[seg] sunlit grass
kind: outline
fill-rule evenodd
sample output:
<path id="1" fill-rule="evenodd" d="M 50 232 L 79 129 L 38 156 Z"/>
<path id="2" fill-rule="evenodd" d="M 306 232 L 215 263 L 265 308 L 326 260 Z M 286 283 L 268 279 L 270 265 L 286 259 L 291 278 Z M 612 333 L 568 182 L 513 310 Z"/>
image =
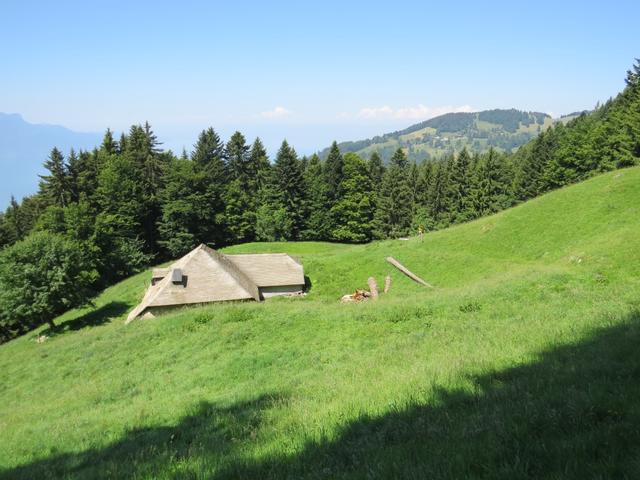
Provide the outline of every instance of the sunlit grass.
<path id="1" fill-rule="evenodd" d="M 147 271 L 106 290 L 91 308 L 70 312 L 59 319 L 62 329 L 40 345 L 35 342 L 36 331 L 0 347 L 0 465 L 2 478 L 83 477 L 139 478 L 210 477 L 228 478 L 443 477 L 479 476 L 512 478 L 530 476 L 570 476 L 588 472 L 627 474 L 636 463 L 609 462 L 614 447 L 620 456 L 626 450 L 615 442 L 619 435 L 636 442 L 633 425 L 638 418 L 637 389 L 627 377 L 640 370 L 638 355 L 629 353 L 640 303 L 638 256 L 640 249 L 640 168 L 607 174 L 556 192 L 488 218 L 406 241 L 387 241 L 357 246 L 311 242 L 238 245 L 227 252 L 286 252 L 301 258 L 312 285 L 307 297 L 187 308 L 155 319 L 123 324 L 127 311 L 138 302 L 150 278 Z M 339 296 L 365 286 L 370 275 L 382 283 L 385 275 L 392 275 L 392 290 L 376 303 L 340 304 Z M 391 254 L 436 287 L 428 290 L 413 283 L 384 261 Z M 591 445 L 600 438 L 609 442 L 590 465 Z M 534 442 L 550 445 L 548 449 L 524 448 L 526 437 L 539 435 Z M 605 333 L 617 328 L 625 334 Z"/>

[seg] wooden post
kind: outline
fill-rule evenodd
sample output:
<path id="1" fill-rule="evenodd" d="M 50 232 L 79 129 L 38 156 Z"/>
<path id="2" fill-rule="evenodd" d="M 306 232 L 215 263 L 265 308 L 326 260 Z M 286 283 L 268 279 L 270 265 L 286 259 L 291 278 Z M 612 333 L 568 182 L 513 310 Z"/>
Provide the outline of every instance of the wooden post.
<path id="1" fill-rule="evenodd" d="M 391 278 L 388 274 L 385 278 L 384 292 L 385 294 L 389 292 L 391 285 Z"/>
<path id="2" fill-rule="evenodd" d="M 398 269 L 407 276 L 417 283 L 430 288 L 433 288 L 433 286 L 423 280 L 405 267 L 399 262 L 392 257 L 387 257 L 386 260 Z"/>
<path id="3" fill-rule="evenodd" d="M 371 296 L 373 300 L 377 300 L 379 295 L 376 281 L 374 277 L 369 277 L 368 282 L 369 287 L 371 294 Z"/>

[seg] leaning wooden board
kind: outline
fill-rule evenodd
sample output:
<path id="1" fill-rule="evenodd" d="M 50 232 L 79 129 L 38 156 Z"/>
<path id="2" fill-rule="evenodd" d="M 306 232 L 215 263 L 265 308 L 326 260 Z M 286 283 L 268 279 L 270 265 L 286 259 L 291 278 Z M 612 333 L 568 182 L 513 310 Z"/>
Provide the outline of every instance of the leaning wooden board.
<path id="1" fill-rule="evenodd" d="M 409 270 L 405 267 L 399 262 L 392 257 L 387 257 L 386 260 L 398 269 L 407 276 L 416 282 L 426 287 L 433 288 L 433 286 L 422 279 Z"/>

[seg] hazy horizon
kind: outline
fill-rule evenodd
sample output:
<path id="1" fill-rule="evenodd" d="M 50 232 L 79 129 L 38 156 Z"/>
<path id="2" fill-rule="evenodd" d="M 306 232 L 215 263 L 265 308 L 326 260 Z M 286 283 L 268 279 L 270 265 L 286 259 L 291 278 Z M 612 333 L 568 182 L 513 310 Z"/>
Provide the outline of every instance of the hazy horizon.
<path id="1" fill-rule="evenodd" d="M 61 125 L 78 132 L 123 131 L 132 124 L 149 121 L 166 147 L 178 152 L 193 145 L 200 130 L 212 125 L 225 138 L 238 129 L 250 139 L 260 135 L 271 152 L 285 137 L 303 155 L 325 147 L 331 140 L 353 140 L 395 130 L 446 112 L 509 108 L 544 112 L 555 116 L 589 108 L 619 92 L 623 86 L 624 73 L 640 50 L 634 24 L 640 5 L 625 1 L 623 17 L 614 5 L 540 2 L 514 10 L 511 4 L 449 6 L 419 2 L 396 2 L 393 9 L 383 4 L 326 2 L 302 8 L 295 3 L 218 5 L 195 2 L 168 5 L 116 2 L 99 6 L 82 3 L 8 2 L 2 6 L 0 46 L 6 72 L 0 80 L 0 111 L 21 114 L 27 122 Z M 602 26 L 615 21 L 615 33 Z"/>

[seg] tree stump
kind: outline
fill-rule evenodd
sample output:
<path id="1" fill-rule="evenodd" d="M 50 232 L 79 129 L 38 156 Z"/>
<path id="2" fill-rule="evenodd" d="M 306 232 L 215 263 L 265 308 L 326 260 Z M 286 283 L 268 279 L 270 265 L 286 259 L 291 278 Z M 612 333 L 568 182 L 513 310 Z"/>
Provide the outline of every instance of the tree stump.
<path id="1" fill-rule="evenodd" d="M 389 292 L 391 285 L 391 278 L 388 274 L 385 278 L 384 291 L 385 294 Z"/>
<path id="2" fill-rule="evenodd" d="M 378 287 L 376 281 L 374 277 L 369 277 L 368 282 L 369 289 L 373 300 L 377 300 L 378 296 Z"/>

